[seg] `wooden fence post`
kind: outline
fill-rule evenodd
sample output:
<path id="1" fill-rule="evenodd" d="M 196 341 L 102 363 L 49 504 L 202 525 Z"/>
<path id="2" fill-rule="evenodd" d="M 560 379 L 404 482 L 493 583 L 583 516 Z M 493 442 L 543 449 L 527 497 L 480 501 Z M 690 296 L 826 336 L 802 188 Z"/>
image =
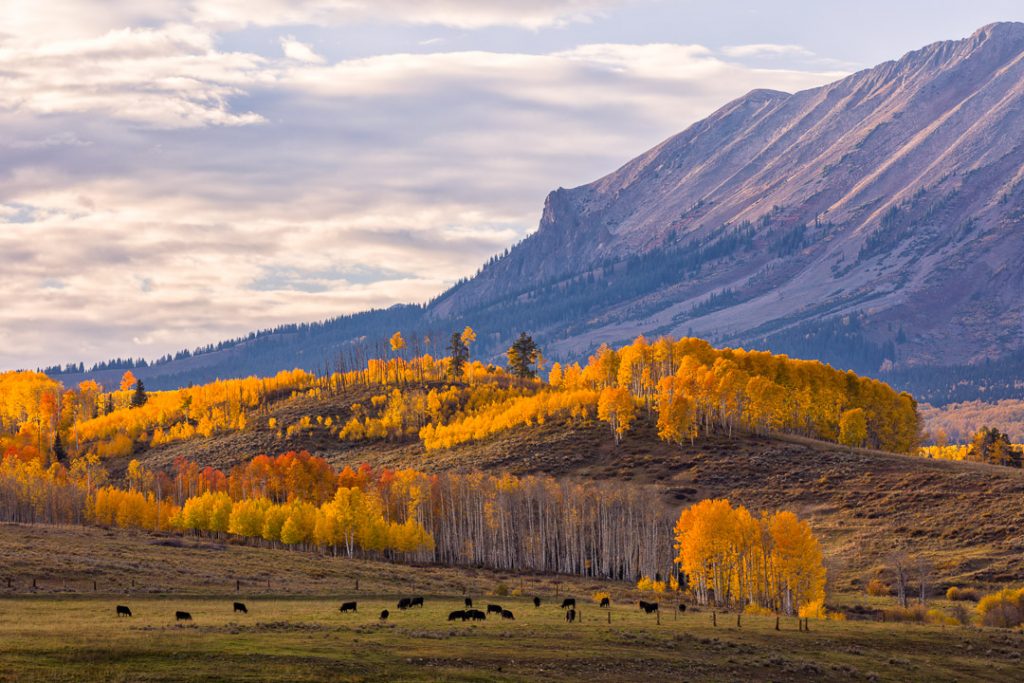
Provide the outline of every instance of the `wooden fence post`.
<path id="1" fill-rule="evenodd" d="M 717 615 L 715 611 L 713 611 L 712 614 L 712 624 L 715 628 L 717 625 Z"/>
<path id="2" fill-rule="evenodd" d="M 777 631 L 781 630 L 780 629 L 780 619 L 778 615 L 776 616 L 775 629 Z"/>
<path id="3" fill-rule="evenodd" d="M 611 613 L 610 609 L 607 613 L 607 620 L 608 624 L 611 624 Z"/>
<path id="4" fill-rule="evenodd" d="M 236 593 L 240 592 L 240 580 L 236 579 Z"/>
<path id="5" fill-rule="evenodd" d="M 737 628 L 741 628 L 741 612 L 737 612 L 737 617 L 736 621 L 737 625 Z"/>

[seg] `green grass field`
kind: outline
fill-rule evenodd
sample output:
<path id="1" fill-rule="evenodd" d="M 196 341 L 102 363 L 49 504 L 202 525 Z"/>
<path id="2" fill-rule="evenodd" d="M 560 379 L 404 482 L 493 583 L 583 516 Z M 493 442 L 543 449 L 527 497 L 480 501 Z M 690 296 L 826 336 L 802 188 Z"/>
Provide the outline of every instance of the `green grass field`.
<path id="1" fill-rule="evenodd" d="M 812 621 L 810 633 L 797 631 L 796 619 L 784 619 L 776 632 L 774 618 L 745 616 L 737 629 L 735 615 L 718 614 L 716 627 L 709 612 L 679 614 L 666 608 L 659 620 L 638 610 L 634 601 L 641 596 L 627 584 L 586 579 L 352 560 L 196 539 L 92 528 L 0 525 L 0 681 L 494 681 L 759 681 L 846 680 L 927 681 L 1021 681 L 1024 635 L 1017 631 L 851 621 Z M 482 623 L 447 622 L 448 613 L 463 606 L 463 590 L 480 606 L 496 602 L 516 613 L 514 623 L 493 617 Z M 578 599 L 583 623 L 567 624 L 557 602 L 568 593 Z M 394 607 L 399 596 L 425 595 L 426 607 L 400 612 Z M 612 594 L 611 620 L 590 599 L 600 589 Z M 885 600 L 847 593 L 836 600 L 884 607 Z M 342 615 L 337 609 L 343 600 L 359 600 L 358 613 Z M 179 625 L 174 619 L 175 610 L 190 611 L 195 621 Z M 135 615 L 129 619 L 115 616 L 115 604 L 129 605 Z M 250 614 L 233 614 L 232 601 L 244 600 Z M 384 607 L 392 612 L 386 624 L 377 618 Z M 540 610 L 531 605 L 534 594 L 544 599 Z"/>
<path id="2" fill-rule="evenodd" d="M 425 608 L 397 612 L 393 597 L 360 596 L 358 613 L 340 614 L 340 598 L 246 598 L 249 615 L 232 613 L 232 595 L 221 597 L 84 597 L 22 596 L 0 600 L 0 681 L 162 681 L 193 680 L 361 681 L 370 680 L 456 681 L 573 680 L 748 680 L 943 680 L 1020 681 L 1023 637 L 1018 633 L 958 628 L 854 622 L 811 622 L 811 633 L 798 632 L 795 619 L 783 620 L 781 631 L 774 631 L 774 618 L 745 616 L 738 630 L 734 615 L 718 614 L 718 628 L 711 626 L 711 613 L 661 614 L 661 625 L 631 604 L 615 604 L 609 613 L 581 600 L 583 623 L 568 624 L 553 599 L 536 610 L 526 597 L 492 599 L 517 614 L 514 623 L 492 617 L 483 623 L 446 622 L 448 611 L 461 607 L 461 596 L 427 596 Z M 130 619 L 115 617 L 115 603 L 129 604 L 135 615 Z M 174 611 L 189 610 L 195 620 L 182 626 L 174 622 Z M 377 616 L 386 606 L 393 614 L 385 624 Z"/>

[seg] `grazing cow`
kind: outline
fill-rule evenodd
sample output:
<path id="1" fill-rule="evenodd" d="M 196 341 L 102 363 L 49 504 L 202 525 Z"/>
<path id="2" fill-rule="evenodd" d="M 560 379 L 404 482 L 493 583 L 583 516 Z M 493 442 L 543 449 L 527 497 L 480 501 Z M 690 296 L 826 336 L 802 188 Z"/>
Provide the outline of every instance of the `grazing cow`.
<path id="1" fill-rule="evenodd" d="M 466 615 L 464 610 L 451 611 L 448 617 L 448 621 L 452 621 L 461 620 L 466 621 Z"/>
<path id="2" fill-rule="evenodd" d="M 175 616 L 176 621 L 191 621 L 192 617 L 190 613 L 185 611 L 176 611 Z"/>
<path id="3" fill-rule="evenodd" d="M 486 620 L 487 617 L 485 613 L 479 610 L 472 609 L 470 610 L 466 610 L 464 620 L 475 620 L 473 621 Z"/>
<path id="4" fill-rule="evenodd" d="M 642 607 L 646 614 L 650 614 L 659 611 L 659 607 L 658 603 L 647 603 Z"/>
<path id="5" fill-rule="evenodd" d="M 643 600 L 639 600 L 639 608 L 642 610 L 646 611 L 648 605 L 650 604 Z"/>
<path id="6" fill-rule="evenodd" d="M 504 610 L 504 608 L 501 612 L 501 618 L 509 620 L 515 620 L 514 614 L 509 610 Z"/>
<path id="7" fill-rule="evenodd" d="M 466 608 L 471 608 L 473 607 L 473 603 L 472 598 L 468 597 L 467 596 L 464 600 L 464 604 Z"/>
<path id="8" fill-rule="evenodd" d="M 380 618 L 382 621 L 386 621 L 388 619 L 389 615 L 389 610 L 385 609 L 380 613 Z"/>
<path id="9" fill-rule="evenodd" d="M 132 613 L 129 607 L 121 605 L 116 605 L 116 613 L 117 617 L 125 616 L 126 617 L 132 617 Z"/>
<path id="10" fill-rule="evenodd" d="M 566 620 L 569 624 L 575 622 L 577 614 L 575 609 L 569 609 L 566 613 Z"/>
<path id="11" fill-rule="evenodd" d="M 247 608 L 245 604 L 240 602 L 233 602 L 233 610 L 235 614 L 239 612 L 247 614 Z"/>
<path id="12" fill-rule="evenodd" d="M 600 602 L 600 607 L 603 608 L 610 608 L 610 598 L 606 597 L 603 597 Z"/>
<path id="13" fill-rule="evenodd" d="M 357 611 L 357 601 L 352 601 L 343 603 L 339 609 L 340 612 L 344 613 Z"/>
<path id="14" fill-rule="evenodd" d="M 486 610 L 488 614 L 495 613 L 500 614 L 503 610 L 500 605 L 492 604 L 488 604 Z"/>
<path id="15" fill-rule="evenodd" d="M 680 603 L 678 607 L 678 611 L 681 612 L 685 612 L 687 608 L 687 607 L 684 603 Z"/>
<path id="16" fill-rule="evenodd" d="M 561 608 L 563 609 L 572 608 L 576 608 L 576 600 L 573 598 L 567 598 L 562 601 Z"/>
<path id="17" fill-rule="evenodd" d="M 413 597 L 410 602 L 410 607 L 414 607 L 418 606 L 422 608 L 424 605 L 424 597 Z"/>
<path id="18" fill-rule="evenodd" d="M 412 602 L 410 598 L 403 598 L 398 601 L 397 608 L 400 610 L 404 610 L 409 608 Z"/>
<path id="19" fill-rule="evenodd" d="M 539 608 L 541 605 L 541 600 L 540 598 L 535 596 L 533 599 L 533 603 L 535 607 L 535 608 Z"/>

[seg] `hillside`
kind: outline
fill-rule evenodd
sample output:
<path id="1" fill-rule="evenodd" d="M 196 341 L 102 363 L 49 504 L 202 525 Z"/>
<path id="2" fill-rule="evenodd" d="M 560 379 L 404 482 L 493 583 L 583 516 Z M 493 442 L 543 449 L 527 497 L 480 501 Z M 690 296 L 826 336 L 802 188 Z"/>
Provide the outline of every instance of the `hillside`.
<path id="1" fill-rule="evenodd" d="M 1024 443 L 1024 401 L 1020 400 L 1005 399 L 994 403 L 987 403 L 979 401 L 952 404 L 939 408 L 927 405 L 922 406 L 922 414 L 928 431 L 933 436 L 944 433 L 949 443 L 968 443 L 973 435 L 982 427 L 994 427 L 1006 432 L 1014 443 Z"/>
<path id="2" fill-rule="evenodd" d="M 937 567 L 936 580 L 940 586 L 1024 582 L 1024 513 L 1019 504 L 1024 491 L 1024 472 L 986 465 L 943 461 L 836 446 L 797 437 L 711 434 L 697 439 L 693 445 L 675 446 L 659 440 L 652 420 L 642 418 L 618 447 L 606 425 L 595 421 L 569 428 L 559 423 L 515 430 L 486 440 L 428 454 L 415 442 L 378 443 L 347 447 L 314 435 L 296 437 L 279 444 L 267 430 L 221 436 L 200 442 L 155 449 L 144 460 L 153 466 L 168 466 L 177 457 L 190 457 L 202 464 L 226 469 L 245 460 L 253 453 L 308 449 L 338 466 L 368 463 L 376 467 L 412 467 L 434 471 L 507 471 L 517 474 L 549 474 L 588 481 L 627 482 L 649 486 L 671 511 L 705 498 L 725 497 L 756 510 L 792 509 L 808 520 L 821 537 L 838 573 L 834 588 L 844 592 L 858 590 L 887 566 L 887 556 L 896 546 L 929 557 Z M 277 414 L 300 413 L 327 407 L 298 400 L 281 407 Z"/>

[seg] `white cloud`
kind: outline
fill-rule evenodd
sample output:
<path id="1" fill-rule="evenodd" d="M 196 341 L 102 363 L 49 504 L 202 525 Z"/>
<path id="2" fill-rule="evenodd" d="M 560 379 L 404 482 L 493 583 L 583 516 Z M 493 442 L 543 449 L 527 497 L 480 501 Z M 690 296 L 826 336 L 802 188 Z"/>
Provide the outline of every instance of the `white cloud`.
<path id="1" fill-rule="evenodd" d="M 324 63 L 325 60 L 312 49 L 312 47 L 295 39 L 292 35 L 281 39 L 281 45 L 283 52 L 287 58 L 306 63 L 315 64 Z"/>
<path id="2" fill-rule="evenodd" d="M 813 57 L 814 53 L 801 45 L 761 43 L 763 44 L 753 44 L 729 46 L 722 49 L 722 53 L 729 57 L 742 58 L 785 57 Z"/>

